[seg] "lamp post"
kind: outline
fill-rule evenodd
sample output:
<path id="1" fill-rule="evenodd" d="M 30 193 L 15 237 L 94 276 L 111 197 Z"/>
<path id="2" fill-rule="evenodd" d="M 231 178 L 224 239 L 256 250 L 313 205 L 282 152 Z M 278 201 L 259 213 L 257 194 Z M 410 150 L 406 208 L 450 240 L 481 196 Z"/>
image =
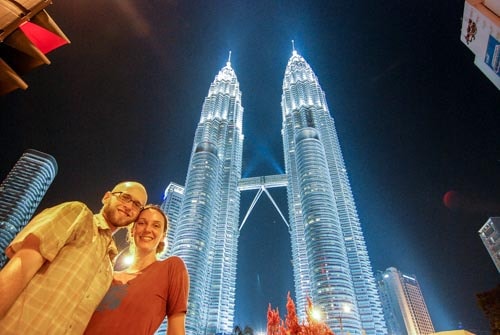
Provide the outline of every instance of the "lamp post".
<path id="1" fill-rule="evenodd" d="M 351 312 L 351 306 L 348 304 L 343 304 L 341 311 L 340 309 L 339 319 L 340 331 L 340 335 L 342 335 L 344 334 L 343 327 L 343 313 L 345 313 L 347 314 Z"/>

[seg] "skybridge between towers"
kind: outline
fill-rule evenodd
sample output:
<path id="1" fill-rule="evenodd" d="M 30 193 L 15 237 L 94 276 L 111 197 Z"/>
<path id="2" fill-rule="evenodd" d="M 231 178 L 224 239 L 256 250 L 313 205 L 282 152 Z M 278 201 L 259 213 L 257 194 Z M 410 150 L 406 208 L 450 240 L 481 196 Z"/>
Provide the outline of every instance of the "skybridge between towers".
<path id="1" fill-rule="evenodd" d="M 288 183 L 287 176 L 286 174 L 282 174 L 278 175 L 273 175 L 256 177 L 244 178 L 240 179 L 238 187 L 238 191 L 258 190 L 239 228 L 240 232 L 243 227 L 245 223 L 257 202 L 262 194 L 265 193 L 268 197 L 281 217 L 286 226 L 290 229 L 289 224 L 273 198 L 268 191 L 269 188 L 283 187 L 287 187 Z"/>
<path id="2" fill-rule="evenodd" d="M 377 289 L 338 137 L 336 127 L 318 78 L 306 60 L 293 48 L 284 73 L 281 99 L 283 160 L 273 174 L 242 179 L 244 137 L 242 94 L 239 81 L 229 59 L 215 77 L 204 100 L 200 120 L 196 129 L 183 195 L 171 193 L 164 201 L 172 220 L 169 236 L 173 240 L 169 253 L 180 257 L 185 261 L 190 277 L 189 308 L 186 315 L 186 335 L 232 334 L 234 329 L 239 238 L 245 223 L 264 192 L 287 227 L 290 242 L 297 316 L 301 320 L 306 320 L 308 297 L 324 312 L 325 321 L 334 333 L 358 335 L 381 335 L 388 334 Z M 347 304 L 351 311 L 342 316 L 341 326 L 337 316 L 341 308 Z M 274 217 L 266 209 L 261 218 L 270 224 Z M 255 190 L 245 194 L 241 192 Z"/>

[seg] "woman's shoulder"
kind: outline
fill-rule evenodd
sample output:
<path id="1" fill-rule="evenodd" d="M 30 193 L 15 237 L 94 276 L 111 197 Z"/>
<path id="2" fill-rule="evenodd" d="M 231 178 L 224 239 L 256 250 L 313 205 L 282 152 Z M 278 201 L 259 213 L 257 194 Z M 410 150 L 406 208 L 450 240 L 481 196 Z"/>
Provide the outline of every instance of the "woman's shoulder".
<path id="1" fill-rule="evenodd" d="M 183 260 L 178 256 L 169 256 L 169 257 L 159 262 L 165 265 L 176 266 L 185 266 L 185 264 Z"/>
<path id="2" fill-rule="evenodd" d="M 176 256 L 171 256 L 167 258 L 158 262 L 162 268 L 175 271 L 187 271 L 187 269 L 184 261 L 180 257 Z"/>

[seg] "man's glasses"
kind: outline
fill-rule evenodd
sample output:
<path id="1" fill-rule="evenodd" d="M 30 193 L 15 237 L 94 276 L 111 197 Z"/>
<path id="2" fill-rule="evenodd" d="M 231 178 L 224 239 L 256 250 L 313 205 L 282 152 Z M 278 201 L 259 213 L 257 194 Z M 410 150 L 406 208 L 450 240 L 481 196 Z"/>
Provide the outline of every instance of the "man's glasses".
<path id="1" fill-rule="evenodd" d="M 111 194 L 115 196 L 121 201 L 125 203 L 132 203 L 134 209 L 141 211 L 144 207 L 139 201 L 133 199 L 132 196 L 126 193 L 122 192 L 112 192 Z"/>

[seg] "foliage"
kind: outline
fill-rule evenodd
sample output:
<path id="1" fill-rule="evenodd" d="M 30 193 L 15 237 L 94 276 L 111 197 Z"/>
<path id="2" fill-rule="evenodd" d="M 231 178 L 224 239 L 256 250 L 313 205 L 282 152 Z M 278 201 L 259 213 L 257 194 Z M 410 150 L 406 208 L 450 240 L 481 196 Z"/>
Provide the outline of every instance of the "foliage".
<path id="1" fill-rule="evenodd" d="M 236 335 L 254 335 L 254 331 L 251 327 L 247 326 L 246 325 L 242 332 L 241 328 L 238 325 L 234 327 L 233 334 Z"/>
<path id="2" fill-rule="evenodd" d="M 477 301 L 480 307 L 483 311 L 485 315 L 489 320 L 491 329 L 491 334 L 496 335 L 500 335 L 500 283 L 495 288 L 489 291 L 477 294 Z"/>
<path id="3" fill-rule="evenodd" d="M 313 312 L 313 305 L 310 299 L 307 299 L 308 305 L 306 311 L 306 320 L 301 324 L 299 323 L 294 302 L 293 301 L 288 292 L 286 307 L 288 311 L 284 322 L 280 317 L 278 308 L 272 309 L 270 303 L 269 305 L 267 315 L 268 322 L 267 327 L 267 334 L 270 335 L 335 335 L 324 322 L 315 319 L 312 314 Z"/>
<path id="4" fill-rule="evenodd" d="M 243 335 L 253 335 L 254 333 L 253 329 L 251 327 L 247 326 L 246 325 L 243 331 Z"/>

